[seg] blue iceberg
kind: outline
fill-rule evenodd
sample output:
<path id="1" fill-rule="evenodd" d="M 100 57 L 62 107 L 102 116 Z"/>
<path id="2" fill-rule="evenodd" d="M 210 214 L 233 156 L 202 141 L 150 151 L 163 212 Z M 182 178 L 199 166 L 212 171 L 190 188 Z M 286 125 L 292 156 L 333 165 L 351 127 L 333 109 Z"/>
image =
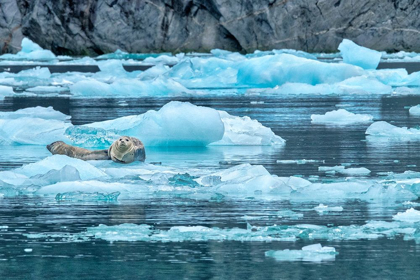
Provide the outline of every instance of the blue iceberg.
<path id="1" fill-rule="evenodd" d="M 382 54 L 383 53 L 363 47 L 362 47 L 347 39 L 344 39 L 340 44 L 338 48 L 340 51 L 343 58 L 344 63 L 350 64 L 362 67 L 364 69 L 376 69 L 380 61 Z"/>

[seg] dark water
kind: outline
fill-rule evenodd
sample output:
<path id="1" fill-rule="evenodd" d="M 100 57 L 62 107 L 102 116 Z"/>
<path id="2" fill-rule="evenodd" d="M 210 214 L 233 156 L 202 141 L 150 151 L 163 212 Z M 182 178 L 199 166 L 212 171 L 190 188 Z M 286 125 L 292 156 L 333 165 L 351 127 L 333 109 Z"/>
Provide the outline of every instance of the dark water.
<path id="1" fill-rule="evenodd" d="M 401 205 L 376 204 L 355 200 L 346 201 L 344 211 L 320 215 L 311 209 L 319 204 L 314 202 L 292 204 L 287 201 L 260 201 L 249 199 L 218 202 L 195 201 L 183 198 L 161 198 L 138 200 L 125 200 L 113 203 L 61 203 L 49 198 L 20 196 L 0 199 L 0 226 L 9 226 L 0 230 L 0 279 L 338 279 L 417 279 L 420 272 L 420 246 L 413 241 L 405 241 L 401 238 L 391 239 L 340 241 L 299 240 L 295 242 L 244 242 L 232 241 L 214 242 L 111 242 L 100 240 L 70 243 L 60 238 L 28 239 L 24 233 L 77 233 L 98 224 L 117 225 L 124 223 L 147 224 L 162 229 L 180 225 L 196 225 L 224 228 L 247 228 L 244 215 L 261 217 L 249 223 L 260 226 L 288 224 L 345 225 L 363 225 L 368 220 L 391 221 L 393 215 L 406 209 Z M 241 163 L 262 164 L 270 173 L 282 176 L 300 175 L 306 179 L 313 175 L 319 175 L 318 181 L 344 180 L 340 175 L 327 175 L 318 171 L 318 166 L 332 166 L 346 163 L 354 167 L 366 167 L 372 171 L 368 178 L 379 178 L 378 172 L 403 172 L 407 170 L 420 171 L 420 142 L 381 142 L 366 140 L 365 132 L 368 124 L 339 127 L 329 127 L 311 124 L 310 115 L 343 108 L 355 113 L 372 114 L 376 120 L 384 120 L 396 125 L 413 127 L 419 124 L 420 118 L 409 117 L 407 106 L 420 105 L 420 96 L 288 96 L 284 97 L 269 97 L 177 98 L 181 100 L 226 111 L 230 114 L 240 116 L 246 115 L 261 122 L 287 141 L 284 148 L 264 147 L 218 147 L 171 149 L 147 149 L 148 161 L 158 161 L 165 165 L 192 168 L 226 168 Z M 93 100 L 56 98 L 6 98 L 0 105 L 0 110 L 9 111 L 36 106 L 49 106 L 71 116 L 74 125 L 143 113 L 151 109 L 158 109 L 171 100 L 159 98 Z M 334 246 L 339 253 L 333 261 L 317 263 L 309 262 L 281 262 L 263 255 L 268 250 L 298 249 L 319 242 L 324 246 Z M 21 146 L 3 147 L 0 156 L 0 170 L 7 170 L 45 158 L 49 154 L 44 147 Z M 305 214 L 301 220 L 275 218 L 270 214 L 284 208 Z M 278 164 L 276 160 L 297 160 L 301 159 L 325 161 L 325 163 L 291 164 Z M 263 104 L 251 104 L 251 101 L 263 101 Z M 128 106 L 120 106 L 120 101 L 125 101 Z M 33 252 L 24 252 L 25 248 L 32 248 Z"/>

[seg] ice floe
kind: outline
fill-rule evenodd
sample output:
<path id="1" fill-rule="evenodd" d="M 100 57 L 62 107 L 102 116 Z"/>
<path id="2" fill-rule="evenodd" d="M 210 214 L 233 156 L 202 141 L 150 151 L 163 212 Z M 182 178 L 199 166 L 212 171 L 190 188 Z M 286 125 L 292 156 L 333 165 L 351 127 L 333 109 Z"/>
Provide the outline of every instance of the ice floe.
<path id="1" fill-rule="evenodd" d="M 418 105 L 411 107 L 409 110 L 409 114 L 412 115 L 416 116 L 420 116 L 420 105 Z"/>
<path id="2" fill-rule="evenodd" d="M 373 139 L 377 137 L 388 139 L 392 139 L 405 140 L 407 141 L 412 140 L 420 140 L 420 130 L 415 128 L 399 127 L 393 125 L 387 122 L 383 121 L 375 122 L 368 127 L 365 133 L 369 136 L 368 140 Z"/>
<path id="3" fill-rule="evenodd" d="M 381 59 L 382 53 L 377 51 L 360 46 L 356 44 L 350 40 L 344 39 L 340 44 L 338 48 L 340 51 L 344 62 L 350 64 L 356 65 L 361 67 L 365 69 L 376 69 Z"/>
<path id="4" fill-rule="evenodd" d="M 322 204 L 317 205 L 319 206 L 314 207 L 314 210 L 320 213 L 329 212 L 339 212 L 343 211 L 343 207 L 339 206 L 330 206 Z"/>
<path id="5" fill-rule="evenodd" d="M 258 146 L 271 145 L 283 145 L 285 140 L 273 133 L 271 129 L 248 117 L 238 117 L 230 115 L 223 111 L 219 111 L 206 107 L 197 106 L 187 102 L 180 102 L 174 101 L 165 105 L 158 111 L 151 110 L 143 114 L 123 117 L 112 120 L 92 123 L 84 125 L 74 126 L 69 121 L 70 117 L 52 109 L 41 107 L 21 109 L 15 112 L 6 112 L 0 113 L 0 143 L 7 144 L 20 144 L 43 145 L 49 144 L 55 141 L 63 141 L 70 144 L 77 145 L 87 148 L 92 147 L 105 148 L 122 135 L 127 135 L 141 139 L 146 146 L 205 146 L 209 144 L 216 145 L 254 145 Z"/>
<path id="6" fill-rule="evenodd" d="M 4 54 L 0 56 L 0 59 L 7 60 L 25 60 L 46 61 L 54 60 L 58 59 L 56 57 L 51 51 L 43 49 L 37 44 L 33 42 L 29 39 L 27 38 L 23 38 L 21 45 L 21 51 L 20 51 L 16 54 Z"/>
<path id="7" fill-rule="evenodd" d="M 325 115 L 319 115 L 315 114 L 311 115 L 312 124 L 313 123 L 331 125 L 347 125 L 357 123 L 364 123 L 373 121 L 373 116 L 366 114 L 355 114 L 348 111 L 344 109 L 339 109 L 325 113 Z"/>
<path id="8" fill-rule="evenodd" d="M 330 261 L 335 260 L 335 257 L 338 253 L 334 247 L 326 247 L 328 246 L 322 247 L 320 243 L 316 244 L 305 246 L 300 250 L 289 250 L 289 249 L 277 251 L 272 250 L 265 252 L 265 256 L 274 258 L 279 261 L 300 261 L 313 262 Z"/>
<path id="9" fill-rule="evenodd" d="M 393 219 L 398 221 L 411 223 L 415 223 L 420 222 L 420 211 L 413 209 L 415 208 L 411 208 L 402 213 L 400 212 L 393 216 Z"/>

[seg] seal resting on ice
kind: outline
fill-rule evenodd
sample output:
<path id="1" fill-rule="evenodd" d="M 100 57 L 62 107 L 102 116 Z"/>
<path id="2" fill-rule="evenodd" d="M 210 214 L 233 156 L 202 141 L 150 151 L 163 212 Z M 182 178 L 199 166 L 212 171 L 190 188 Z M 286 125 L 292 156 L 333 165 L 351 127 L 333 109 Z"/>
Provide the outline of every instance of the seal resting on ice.
<path id="1" fill-rule="evenodd" d="M 111 145 L 109 149 L 99 150 L 90 150 L 73 146 L 67 144 L 62 141 L 57 141 L 47 145 L 47 149 L 53 154 L 67 155 L 67 156 L 83 160 L 107 160 L 111 159 L 115 162 L 122 163 L 130 163 L 136 161 L 145 161 L 145 151 L 143 143 L 139 139 L 132 137 L 126 136 L 122 136 L 116 141 Z"/>

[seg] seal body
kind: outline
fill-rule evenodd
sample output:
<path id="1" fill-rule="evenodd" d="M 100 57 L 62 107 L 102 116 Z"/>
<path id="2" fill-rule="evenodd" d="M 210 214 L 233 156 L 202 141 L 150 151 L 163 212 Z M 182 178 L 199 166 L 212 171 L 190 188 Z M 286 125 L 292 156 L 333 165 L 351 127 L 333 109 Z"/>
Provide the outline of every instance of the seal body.
<path id="1" fill-rule="evenodd" d="M 67 156 L 84 160 L 107 160 L 111 159 L 115 162 L 122 163 L 130 163 L 136 161 L 145 161 L 145 151 L 143 143 L 139 139 L 132 137 L 127 136 L 123 136 L 113 143 L 109 149 L 101 150 L 90 150 L 69 145 L 61 141 L 57 141 L 47 145 L 47 149 L 53 154 L 67 155 Z"/>

